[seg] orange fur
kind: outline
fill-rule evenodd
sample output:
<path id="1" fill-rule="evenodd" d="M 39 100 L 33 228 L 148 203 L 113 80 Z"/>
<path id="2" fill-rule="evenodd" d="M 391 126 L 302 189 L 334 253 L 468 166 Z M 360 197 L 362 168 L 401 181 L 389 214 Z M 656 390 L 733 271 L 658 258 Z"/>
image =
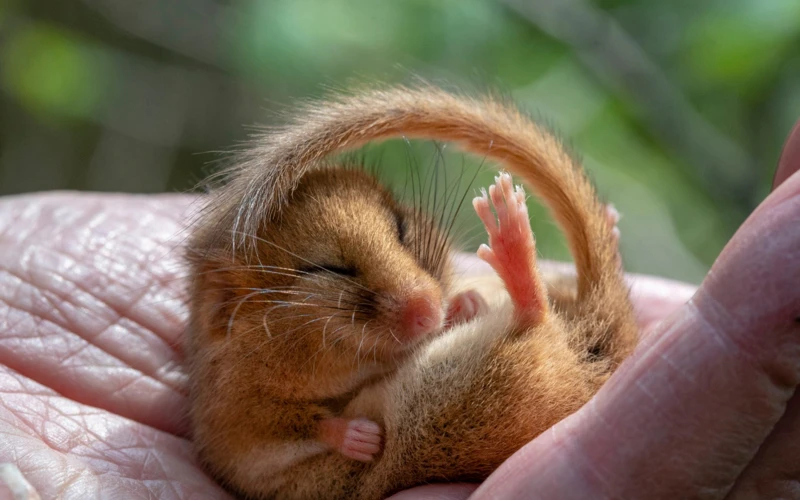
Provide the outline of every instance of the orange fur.
<path id="1" fill-rule="evenodd" d="M 378 498 L 397 489 L 434 480 L 480 480 L 522 445 L 585 403 L 636 344 L 636 328 L 619 266 L 617 244 L 604 208 L 582 170 L 557 140 L 514 108 L 494 97 L 464 97 L 427 86 L 366 91 L 304 108 L 292 125 L 261 138 L 229 172 L 232 181 L 215 195 L 192 240 L 190 257 L 195 275 L 188 353 L 192 380 L 192 414 L 195 439 L 202 461 L 223 483 L 252 498 Z M 308 278 L 259 273 L 262 264 L 295 270 L 302 263 L 264 240 L 310 256 L 307 260 L 341 258 L 357 261 L 362 284 L 399 294 L 422 287 L 440 300 L 451 294 L 444 261 L 427 263 L 395 240 L 391 197 L 361 173 L 316 169 L 327 156 L 374 141 L 402 136 L 454 142 L 469 152 L 497 160 L 537 191 L 565 232 L 578 271 L 575 290 L 551 285 L 550 312 L 529 323 L 514 321 L 510 304 L 495 304 L 496 311 L 452 329 L 420 348 L 410 359 L 393 347 L 388 336 L 367 335 L 369 357 L 359 358 L 358 337 L 344 337 L 337 346 L 324 346 L 324 328 L 298 319 L 302 304 L 264 314 L 264 304 L 243 299 L 249 289 L 282 287 Z M 314 446 L 316 422 L 337 415 L 371 418 L 385 427 L 385 451 L 376 462 L 364 464 Z M 316 280 L 313 290 L 359 294 L 352 282 Z M 388 308 L 373 319 L 391 327 Z M 422 221 L 423 233 L 436 228 Z M 333 320 L 346 329 L 347 320 Z M 318 310 L 311 319 L 326 316 Z"/>
<path id="2" fill-rule="evenodd" d="M 199 455 L 214 475 L 234 487 L 248 492 L 250 462 L 261 463 L 259 477 L 268 480 L 297 461 L 329 449 L 323 421 L 335 416 L 359 388 L 393 371 L 418 340 L 410 338 L 396 325 L 402 321 L 395 304 L 422 290 L 431 301 L 441 303 L 447 291 L 446 263 L 436 256 L 412 251 L 421 247 L 416 240 L 436 229 L 423 218 L 407 216 L 404 243 L 399 242 L 396 216 L 411 210 L 398 204 L 373 178 L 358 170 L 338 168 L 308 174 L 279 218 L 265 219 L 249 249 L 231 253 L 230 233 L 212 224 L 198 224 L 190 245 L 189 258 L 194 275 L 191 291 L 191 320 L 187 345 L 191 382 L 193 432 Z M 358 269 L 358 276 L 346 277 L 317 267 Z M 424 240 L 439 247 L 447 242 L 436 236 Z M 228 238 L 219 238 L 219 232 L 228 233 Z"/>

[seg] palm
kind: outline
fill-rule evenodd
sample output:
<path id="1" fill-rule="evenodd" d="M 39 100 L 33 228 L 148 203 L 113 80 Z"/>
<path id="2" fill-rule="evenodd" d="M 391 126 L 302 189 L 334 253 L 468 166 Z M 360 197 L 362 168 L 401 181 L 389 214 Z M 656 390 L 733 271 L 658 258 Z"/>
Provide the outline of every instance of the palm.
<path id="1" fill-rule="evenodd" d="M 187 200 L 176 197 L 75 196 L 66 194 L 7 199 L 0 204 L 0 389 L 3 403 L 0 407 L 0 462 L 15 462 L 44 499 L 59 496 L 79 498 L 99 497 L 218 498 L 225 495 L 198 467 L 192 457 L 185 416 L 186 385 L 178 347 L 185 314 L 181 296 L 179 253 L 173 250 Z"/>
<path id="2" fill-rule="evenodd" d="M 180 258 L 180 245 L 192 198 L 175 196 L 136 197 L 128 196 L 58 194 L 9 198 L 0 203 L 0 295 L 0 430 L 4 443 L 0 450 L 0 462 L 14 462 L 45 499 L 57 496 L 80 498 L 96 497 L 221 498 L 227 495 L 197 467 L 187 436 L 186 405 L 187 391 L 180 346 L 186 312 L 183 298 L 184 274 Z M 690 288 L 646 280 L 637 294 L 645 322 L 664 316 L 687 298 Z M 465 272 L 476 271 L 474 259 L 460 262 Z"/>

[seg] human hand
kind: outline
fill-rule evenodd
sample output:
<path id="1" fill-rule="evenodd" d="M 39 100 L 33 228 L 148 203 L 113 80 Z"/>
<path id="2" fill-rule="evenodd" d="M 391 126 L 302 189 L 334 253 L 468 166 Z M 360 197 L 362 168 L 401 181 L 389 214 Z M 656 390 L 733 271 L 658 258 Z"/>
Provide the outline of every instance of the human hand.
<path id="1" fill-rule="evenodd" d="M 186 313 L 182 300 L 183 275 L 176 246 L 191 198 L 176 196 L 87 195 L 64 193 L 11 197 L 0 200 L 0 462 L 13 462 L 44 499 L 55 498 L 226 498 L 226 494 L 195 464 L 186 432 L 186 382 L 181 360 L 180 346 Z"/>
<path id="2" fill-rule="evenodd" d="M 800 226 L 800 121 L 787 141 L 775 179 L 774 191 L 754 212 L 729 243 L 692 299 L 645 336 L 640 346 L 587 405 L 518 451 L 481 485 L 437 485 L 411 489 L 393 496 L 393 500 L 434 498 L 441 500 L 496 498 L 510 499 L 555 498 L 800 498 L 800 394 L 794 395 L 800 374 Z"/>
<path id="3" fill-rule="evenodd" d="M 195 463 L 187 436 L 185 374 L 182 367 L 181 340 L 186 314 L 183 295 L 184 271 L 179 261 L 182 231 L 194 198 L 186 196 L 139 196 L 56 193 L 4 198 L 0 204 L 0 460 L 16 464 L 43 498 L 228 498 Z M 634 294 L 643 326 L 674 310 L 690 296 L 694 288 L 657 278 L 640 277 L 636 281 Z M 486 272 L 464 260 L 463 272 Z"/>

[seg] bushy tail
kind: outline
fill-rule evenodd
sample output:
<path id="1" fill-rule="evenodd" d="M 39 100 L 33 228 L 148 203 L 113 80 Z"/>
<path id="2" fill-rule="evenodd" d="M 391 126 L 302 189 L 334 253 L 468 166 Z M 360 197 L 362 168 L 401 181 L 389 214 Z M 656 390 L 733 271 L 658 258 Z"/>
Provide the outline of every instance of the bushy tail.
<path id="1" fill-rule="evenodd" d="M 416 88 L 398 87 L 365 91 L 336 97 L 330 101 L 307 104 L 289 125 L 265 134 L 257 140 L 255 146 L 242 154 L 230 172 L 233 181 L 221 193 L 223 205 L 229 207 L 229 223 L 233 224 L 235 234 L 244 235 L 238 244 L 243 244 L 248 234 L 255 234 L 262 218 L 276 216 L 303 174 L 329 155 L 360 147 L 369 142 L 401 137 L 454 142 L 467 151 L 499 162 L 533 189 L 548 207 L 564 232 L 576 264 L 579 300 L 627 302 L 627 289 L 618 268 L 618 249 L 603 206 L 580 165 L 565 150 L 560 141 L 510 104 L 494 96 L 475 97 L 458 95 L 425 84 Z"/>

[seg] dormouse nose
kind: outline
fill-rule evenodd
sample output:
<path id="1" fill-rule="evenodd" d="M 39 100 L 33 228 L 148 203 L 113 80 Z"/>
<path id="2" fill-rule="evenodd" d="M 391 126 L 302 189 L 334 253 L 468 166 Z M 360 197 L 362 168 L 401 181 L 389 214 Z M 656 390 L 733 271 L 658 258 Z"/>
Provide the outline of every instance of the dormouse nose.
<path id="1" fill-rule="evenodd" d="M 443 307 L 443 294 L 440 283 L 424 270 L 412 253 L 398 245 L 397 248 L 387 249 L 369 259 L 362 268 L 365 282 L 376 294 L 377 301 L 384 317 L 392 331 L 402 337 L 400 341 L 411 341 L 440 330 L 443 326 L 445 314 Z"/>
<path id="2" fill-rule="evenodd" d="M 443 327 L 444 314 L 441 297 L 441 293 L 437 290 L 423 288 L 413 291 L 405 300 L 400 302 L 400 315 L 402 327 L 402 331 L 409 340 L 413 340 L 435 332 Z"/>

